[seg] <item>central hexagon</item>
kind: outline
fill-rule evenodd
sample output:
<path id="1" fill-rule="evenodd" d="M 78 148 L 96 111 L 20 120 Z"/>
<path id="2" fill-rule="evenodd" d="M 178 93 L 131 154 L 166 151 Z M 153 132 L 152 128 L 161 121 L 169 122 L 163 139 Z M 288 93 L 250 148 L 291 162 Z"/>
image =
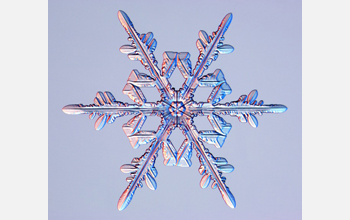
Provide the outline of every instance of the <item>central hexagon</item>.
<path id="1" fill-rule="evenodd" d="M 169 113 L 170 111 L 171 115 L 175 117 L 182 116 L 186 109 L 184 104 L 182 103 L 184 102 L 179 101 L 175 101 L 173 102 L 172 102 L 169 108 Z"/>

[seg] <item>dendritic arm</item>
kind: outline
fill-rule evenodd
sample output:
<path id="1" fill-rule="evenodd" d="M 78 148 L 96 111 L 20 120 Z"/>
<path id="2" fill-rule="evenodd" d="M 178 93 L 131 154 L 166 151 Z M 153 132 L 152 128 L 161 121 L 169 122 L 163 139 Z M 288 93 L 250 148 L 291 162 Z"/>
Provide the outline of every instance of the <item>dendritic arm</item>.
<path id="1" fill-rule="evenodd" d="M 193 124 L 192 118 L 182 119 L 182 128 L 187 138 L 191 141 L 196 152 L 200 163 L 199 172 L 202 176 L 200 183 L 201 188 L 207 188 L 212 180 L 213 182 L 211 186 L 213 189 L 218 188 L 226 204 L 231 208 L 235 208 L 236 204 L 235 199 L 229 189 L 225 184 L 226 178 L 222 176 L 222 173 L 231 173 L 234 169 L 233 165 L 228 164 L 226 159 L 219 157 L 215 158 L 204 146 L 202 142 L 199 139 L 199 134 L 196 128 Z"/>
<path id="2" fill-rule="evenodd" d="M 190 111 L 197 115 L 210 115 L 214 113 L 218 115 L 228 115 L 237 117 L 239 121 L 244 123 L 247 122 L 254 128 L 258 126 L 258 121 L 255 115 L 261 115 L 264 113 L 282 113 L 286 111 L 287 107 L 283 105 L 279 104 L 265 104 L 262 100 L 256 101 L 258 94 L 257 90 L 253 90 L 247 95 L 241 95 L 237 101 L 228 102 L 224 104 L 218 103 L 214 105 L 208 102 L 204 103 L 203 102 L 197 103 L 194 102 L 190 107 Z"/>
<path id="3" fill-rule="evenodd" d="M 138 114 L 141 112 L 145 115 L 160 115 L 164 111 L 164 107 L 161 102 L 153 103 L 144 103 L 141 107 L 140 105 L 124 103 L 119 101 L 116 101 L 114 97 L 111 92 L 105 91 L 107 92 L 97 92 L 96 96 L 94 99 L 94 104 L 87 105 L 79 104 L 74 104 L 68 105 L 62 108 L 62 111 L 67 114 L 77 115 L 78 114 L 89 114 L 89 118 L 93 119 L 98 116 L 98 117 L 95 123 L 95 129 L 100 130 L 104 127 L 106 123 L 113 123 L 116 118 L 128 115 L 133 115 Z"/>
<path id="4" fill-rule="evenodd" d="M 182 93 L 185 99 L 189 97 L 195 90 L 198 84 L 198 79 L 208 67 L 209 67 L 211 63 L 217 59 L 219 53 L 223 54 L 227 54 L 233 52 L 234 48 L 230 45 L 224 45 L 223 43 L 224 37 L 223 37 L 229 26 L 232 20 L 232 13 L 228 13 L 224 18 L 219 26 L 217 31 L 212 33 L 212 35 L 208 35 L 204 30 L 199 31 L 199 38 L 196 44 L 198 49 L 200 53 L 198 60 L 194 69 L 193 70 L 193 76 L 188 78 L 186 81 L 184 89 Z"/>
<path id="5" fill-rule="evenodd" d="M 166 77 L 162 77 L 159 69 L 157 66 L 157 61 L 153 53 L 157 45 L 157 41 L 153 37 L 153 33 L 151 32 L 144 34 L 139 34 L 134 27 L 134 26 L 130 19 L 126 13 L 122 11 L 118 11 L 118 17 L 122 25 L 125 29 L 129 36 L 128 40 L 132 41 L 131 45 L 125 45 L 120 48 L 120 52 L 128 54 L 129 59 L 134 60 L 140 60 L 143 65 L 149 70 L 151 74 L 156 80 L 156 86 L 160 93 L 165 95 L 168 99 L 172 97 L 172 92 L 170 89 L 169 81 Z"/>
<path id="6" fill-rule="evenodd" d="M 125 173 L 130 173 L 131 175 L 126 180 L 130 183 L 126 189 L 122 194 L 118 202 L 118 208 L 120 211 L 124 209 L 128 206 L 132 199 L 136 189 L 143 186 L 141 181 L 145 181 L 146 185 L 152 190 L 154 190 L 157 188 L 157 184 L 155 178 L 157 175 L 157 171 L 154 165 L 162 142 L 168 138 L 174 128 L 173 119 L 162 119 L 162 123 L 159 127 L 154 140 L 151 145 L 146 151 L 140 158 L 134 158 L 131 162 L 131 164 L 125 164 L 121 166 L 121 171 Z"/>

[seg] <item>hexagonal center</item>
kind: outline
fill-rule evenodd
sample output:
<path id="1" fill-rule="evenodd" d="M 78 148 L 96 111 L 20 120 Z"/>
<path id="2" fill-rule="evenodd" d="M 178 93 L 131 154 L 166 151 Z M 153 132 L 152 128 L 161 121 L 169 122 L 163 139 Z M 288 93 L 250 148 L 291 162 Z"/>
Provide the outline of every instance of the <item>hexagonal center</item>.
<path id="1" fill-rule="evenodd" d="M 177 116 L 182 116 L 186 109 L 183 103 L 183 102 L 179 101 L 181 102 L 173 101 L 175 102 L 172 102 L 169 108 L 169 112 L 173 115 L 172 116 L 176 117 Z"/>

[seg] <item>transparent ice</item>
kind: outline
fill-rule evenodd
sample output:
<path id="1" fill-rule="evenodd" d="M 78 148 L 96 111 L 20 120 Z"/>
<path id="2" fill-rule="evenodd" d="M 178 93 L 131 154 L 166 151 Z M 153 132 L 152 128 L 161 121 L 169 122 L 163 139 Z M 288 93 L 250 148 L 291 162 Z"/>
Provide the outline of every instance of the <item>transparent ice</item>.
<path id="1" fill-rule="evenodd" d="M 203 30 L 199 31 L 199 38 L 196 43 L 199 53 L 199 57 L 193 69 L 190 59 L 190 54 L 186 52 L 164 52 L 161 69 L 158 68 L 157 61 L 153 53 L 156 48 L 157 44 L 152 32 L 145 34 L 139 34 L 125 12 L 119 10 L 118 17 L 129 37 L 130 44 L 121 46 L 120 51 L 126 54 L 132 60 L 139 60 L 150 73 L 140 73 L 137 69 L 132 70 L 123 91 L 135 104 L 130 104 L 117 101 L 110 92 L 97 92 L 94 103 L 89 105 L 78 104 L 68 105 L 62 109 L 65 114 L 89 114 L 90 119 L 97 118 L 95 125 L 96 130 L 102 129 L 106 123 L 112 123 L 119 117 L 129 115 L 135 116 L 122 126 L 125 133 L 129 139 L 133 148 L 137 149 L 141 145 L 150 143 L 149 147 L 141 157 L 132 159 L 131 163 L 122 165 L 120 170 L 131 175 L 125 179 L 129 184 L 121 196 L 118 203 L 118 209 L 123 210 L 129 205 L 137 188 L 142 187 L 145 183 L 152 191 L 157 188 L 156 178 L 158 173 L 154 165 L 160 149 L 164 159 L 163 163 L 167 166 L 191 167 L 191 159 L 193 149 L 201 165 L 198 170 L 201 176 L 200 187 L 207 188 L 210 184 L 213 189 L 217 188 L 225 202 L 230 208 L 235 208 L 236 204 L 234 197 L 225 183 L 227 179 L 222 174 L 232 172 L 235 168 L 222 157 L 214 157 L 204 145 L 203 143 L 213 144 L 216 148 L 221 148 L 232 126 L 221 117 L 227 115 L 237 117 L 240 122 L 247 122 L 254 128 L 258 126 L 258 121 L 255 115 L 261 115 L 265 113 L 281 113 L 287 110 L 287 106 L 276 104 L 267 105 L 261 100 L 257 101 L 258 91 L 253 89 L 248 95 L 241 95 L 237 101 L 219 103 L 227 95 L 231 93 L 231 89 L 226 81 L 222 70 L 216 69 L 212 73 L 204 74 L 212 62 L 216 60 L 220 54 L 230 54 L 234 49 L 231 45 L 223 44 L 225 34 L 232 20 L 232 13 L 227 14 L 223 19 L 217 30 L 210 35 Z M 206 102 L 197 102 L 192 99 L 197 87 L 214 87 Z M 148 102 L 142 91 L 142 87 L 156 87 L 162 97 L 158 102 Z M 141 130 L 148 116 L 157 116 L 161 118 L 161 123 L 156 131 Z M 176 67 L 185 79 L 181 89 L 177 90 L 171 86 L 169 79 Z M 199 116 L 206 116 L 214 129 L 199 131 L 193 123 L 193 118 Z M 175 148 L 169 138 L 175 128 L 181 129 L 185 139 L 179 149 Z"/>

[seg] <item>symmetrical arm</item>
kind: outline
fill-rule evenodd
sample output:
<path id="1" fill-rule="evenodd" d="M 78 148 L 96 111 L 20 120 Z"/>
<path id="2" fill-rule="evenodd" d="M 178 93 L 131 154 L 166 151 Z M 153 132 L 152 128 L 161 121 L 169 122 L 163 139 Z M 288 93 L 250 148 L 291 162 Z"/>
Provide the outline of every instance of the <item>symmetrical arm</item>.
<path id="1" fill-rule="evenodd" d="M 282 113 L 286 111 L 287 107 L 283 105 L 279 104 L 265 104 L 262 100 L 256 101 L 258 94 L 257 90 L 253 90 L 247 95 L 241 95 L 237 101 L 228 102 L 224 104 L 219 103 L 213 104 L 209 102 L 201 102 L 197 103 L 193 102 L 191 106 L 189 106 L 190 111 L 191 111 L 197 115 L 209 115 L 213 114 L 220 115 L 228 115 L 238 117 L 239 121 L 244 123 L 247 122 L 253 127 L 258 127 L 258 120 L 254 115 L 259 114 L 257 115 L 261 115 L 264 113 Z"/>
<path id="2" fill-rule="evenodd" d="M 232 20 L 232 13 L 228 13 L 224 18 L 219 26 L 217 31 L 212 33 L 212 35 L 208 35 L 205 31 L 201 30 L 199 33 L 199 38 L 196 44 L 200 54 L 192 75 L 192 76 L 187 79 L 184 85 L 184 90 L 182 91 L 182 95 L 184 99 L 188 99 L 193 92 L 194 92 L 198 85 L 198 80 L 204 72 L 209 67 L 211 63 L 217 59 L 219 53 L 223 54 L 227 54 L 233 52 L 234 48 L 230 45 L 223 44 L 224 39 L 224 35 L 228 28 Z"/>
<path id="3" fill-rule="evenodd" d="M 62 108 L 62 111 L 67 114 L 75 115 L 82 114 L 89 114 L 89 118 L 94 119 L 97 115 L 98 117 L 95 123 L 95 129 L 100 130 L 104 127 L 106 123 L 113 123 L 116 118 L 128 115 L 132 115 L 141 113 L 145 115 L 160 115 L 164 110 L 164 105 L 159 102 L 155 103 L 145 103 L 141 106 L 136 104 L 130 104 L 121 102 L 115 100 L 114 96 L 110 92 L 106 91 L 105 93 L 97 92 L 96 96 L 94 99 L 94 104 L 87 105 L 79 104 L 74 104 L 68 105 Z"/>
<path id="4" fill-rule="evenodd" d="M 130 178 L 129 176 L 126 180 L 130 183 L 126 189 L 121 196 L 118 202 L 118 209 L 121 210 L 125 209 L 131 201 L 135 191 L 138 187 L 142 187 L 142 181 L 145 181 L 146 185 L 152 190 L 156 190 L 157 186 L 155 179 L 157 175 L 157 171 L 155 167 L 154 168 L 155 161 L 158 155 L 157 153 L 163 144 L 162 143 L 167 141 L 168 138 L 174 128 L 174 124 L 172 119 L 166 118 L 162 118 L 162 123 L 158 129 L 151 145 L 146 151 L 140 158 L 134 158 L 131 162 L 131 164 L 126 164 L 121 166 L 121 171 L 125 173 L 130 173 Z"/>
<path id="5" fill-rule="evenodd" d="M 228 164 L 226 159 L 221 157 L 215 158 L 204 146 L 200 139 L 200 135 L 195 127 L 192 123 L 192 118 L 187 118 L 181 121 L 183 126 L 181 128 L 186 137 L 190 140 L 197 154 L 200 163 L 199 172 L 202 176 L 200 183 L 201 188 L 207 188 L 212 180 L 212 184 L 211 186 L 213 189 L 218 188 L 226 204 L 231 208 L 235 208 L 236 204 L 235 199 L 229 189 L 225 184 L 226 178 L 222 176 L 222 173 L 231 173 L 234 169 L 232 165 Z"/>
<path id="6" fill-rule="evenodd" d="M 120 52 L 128 54 L 129 59 L 134 60 L 140 60 L 147 70 L 148 69 L 152 77 L 154 77 L 156 81 L 156 86 L 158 90 L 162 95 L 163 93 L 167 99 L 171 98 L 173 94 L 172 93 L 168 79 L 165 77 L 161 76 L 161 72 L 157 66 L 157 61 L 153 54 L 154 50 L 156 49 L 157 43 L 153 36 L 152 32 L 145 34 L 139 34 L 134 27 L 134 26 L 130 19 L 124 11 L 118 11 L 118 17 L 122 25 L 125 29 L 129 36 L 128 40 L 131 41 L 131 45 L 125 45 L 120 48 Z"/>

